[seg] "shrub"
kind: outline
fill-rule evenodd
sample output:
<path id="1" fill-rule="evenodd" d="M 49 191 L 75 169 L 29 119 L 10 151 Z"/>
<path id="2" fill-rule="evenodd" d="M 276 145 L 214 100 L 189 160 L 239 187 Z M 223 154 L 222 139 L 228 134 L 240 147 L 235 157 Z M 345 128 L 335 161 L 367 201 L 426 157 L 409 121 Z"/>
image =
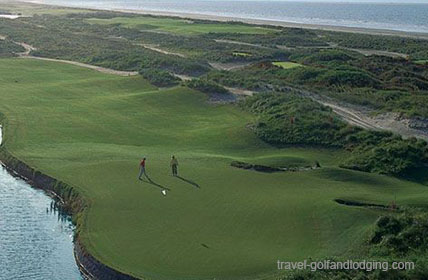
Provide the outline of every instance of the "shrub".
<path id="1" fill-rule="evenodd" d="M 191 88 L 195 89 L 208 94 L 218 94 L 227 95 L 231 93 L 226 89 L 220 85 L 212 81 L 211 81 L 204 79 L 193 79 L 187 82 L 186 81 L 186 85 Z"/>
<path id="2" fill-rule="evenodd" d="M 16 53 L 23 52 L 26 50 L 22 47 L 16 44 L 11 41 L 7 40 L 0 40 L 0 57 L 11 57 L 16 55 Z"/>
<path id="3" fill-rule="evenodd" d="M 172 75 L 168 72 L 163 70 L 149 69 L 141 69 L 139 73 L 146 79 L 150 81 L 153 85 L 161 87 L 165 87 L 174 86 L 178 84 L 180 80 L 180 79 Z"/>

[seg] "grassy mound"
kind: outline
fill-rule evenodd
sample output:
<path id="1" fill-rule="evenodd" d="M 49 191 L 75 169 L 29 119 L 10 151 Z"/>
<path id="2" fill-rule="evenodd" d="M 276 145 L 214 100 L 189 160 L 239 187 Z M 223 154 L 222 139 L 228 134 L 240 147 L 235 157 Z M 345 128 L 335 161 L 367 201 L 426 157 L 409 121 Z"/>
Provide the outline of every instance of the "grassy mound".
<path id="1" fill-rule="evenodd" d="M 242 102 L 243 108 L 255 113 L 259 116 L 254 129 L 257 135 L 266 142 L 279 146 L 293 144 L 318 145 L 343 148 L 353 152 L 350 156 L 342 161 L 341 166 L 346 168 L 369 172 L 375 172 L 403 176 L 415 169 L 427 167 L 428 159 L 428 146 L 425 141 L 414 138 L 404 139 L 400 136 L 384 131 L 369 131 L 356 127 L 352 127 L 337 117 L 330 108 L 324 106 L 308 98 L 303 98 L 293 93 L 283 94 L 267 93 L 269 94 L 259 94 L 247 99 Z"/>

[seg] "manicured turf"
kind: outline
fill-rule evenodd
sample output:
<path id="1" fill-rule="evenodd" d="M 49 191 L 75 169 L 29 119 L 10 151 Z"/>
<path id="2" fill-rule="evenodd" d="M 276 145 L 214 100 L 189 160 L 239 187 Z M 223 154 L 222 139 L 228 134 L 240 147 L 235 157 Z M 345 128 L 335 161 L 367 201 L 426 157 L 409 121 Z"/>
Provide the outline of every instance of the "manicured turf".
<path id="1" fill-rule="evenodd" d="M 286 62 L 279 61 L 271 63 L 276 66 L 280 67 L 284 69 L 289 69 L 302 66 L 301 64 L 292 62 Z"/>
<path id="2" fill-rule="evenodd" d="M 245 125 L 253 120 L 251 116 L 230 105 L 215 106 L 207 103 L 203 94 L 182 87 L 158 90 L 139 77 L 120 77 L 101 73 L 71 65 L 25 59 L 2 59 L 0 63 L 0 110 L 7 118 L 5 125 L 5 145 L 14 155 L 42 171 L 75 186 L 92 205 L 85 214 L 81 235 L 84 245 L 100 260 L 117 269 L 147 279 L 253 279 L 276 274 L 276 260 L 298 260 L 344 254 L 350 256 L 356 255 L 381 211 L 340 205 L 332 201 L 339 198 L 388 204 L 396 195 L 398 204 L 425 205 L 428 198 L 428 189 L 421 185 L 383 176 L 338 169 L 335 163 L 346 155 L 336 151 L 306 148 L 277 149 L 260 142 Z M 280 164 L 284 162 L 311 162 L 318 160 L 324 168 L 314 171 L 270 174 L 233 168 L 229 163 L 234 160 Z M 171 190 L 166 197 L 162 196 L 159 188 L 155 185 L 137 180 L 138 164 L 141 156 L 147 156 L 147 169 L 154 182 Z M 178 157 L 181 179 L 170 176 L 169 158 L 172 153 Z"/>
<path id="3" fill-rule="evenodd" d="M 92 18 L 87 20 L 88 22 L 96 24 L 120 24 L 127 27 L 136 28 L 143 30 L 155 30 L 173 33 L 177 33 L 191 35 L 213 32 L 218 33 L 235 33 L 258 34 L 265 34 L 277 31 L 274 29 L 240 24 L 218 23 L 196 23 L 189 20 L 160 17 L 146 17 L 142 16 L 140 17 L 118 17 L 107 19 Z"/>

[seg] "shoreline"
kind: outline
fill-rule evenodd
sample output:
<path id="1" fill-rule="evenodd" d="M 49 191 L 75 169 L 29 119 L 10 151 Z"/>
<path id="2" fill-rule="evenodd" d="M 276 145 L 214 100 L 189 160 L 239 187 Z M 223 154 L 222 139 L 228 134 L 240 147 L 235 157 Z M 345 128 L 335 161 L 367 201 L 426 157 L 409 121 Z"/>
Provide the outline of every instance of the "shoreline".
<path id="1" fill-rule="evenodd" d="M 45 191 L 48 196 L 55 200 L 59 201 L 72 218 L 75 225 L 73 244 L 74 257 L 83 279 L 87 279 L 91 280 L 102 279 L 133 280 L 138 280 L 140 279 L 121 272 L 102 263 L 89 253 L 82 244 L 79 239 L 79 223 L 73 219 L 78 216 L 83 213 L 88 205 L 87 201 L 71 186 L 66 183 L 56 179 L 39 171 L 28 165 L 13 155 L 6 149 L 4 141 L 0 141 L 0 166 L 3 166 L 11 176 L 19 178 L 28 183 L 31 187 Z M 0 140 L 3 140 L 4 136 L 3 130 L 7 121 L 5 117 L 0 115 Z"/>
<path id="2" fill-rule="evenodd" d="M 241 22 L 246 24 L 257 25 L 272 26 L 290 28 L 298 28 L 315 30 L 339 32 L 366 34 L 373 35 L 394 36 L 418 39 L 424 39 L 428 40 L 428 33 L 420 32 L 402 31 L 398 30 L 357 27 L 338 26 L 332 25 L 315 24 L 290 22 L 278 20 L 245 18 L 228 16 L 192 13 L 167 11 L 141 10 L 113 8 L 91 8 L 63 5 L 56 5 L 44 3 L 40 0 L 14 0 L 17 2 L 28 3 L 36 5 L 42 5 L 52 7 L 57 7 L 77 9 L 82 9 L 92 11 L 101 11 L 118 12 L 132 14 L 174 17 L 186 19 L 208 20 L 222 22 L 227 22 L 231 21 L 236 22 Z"/>

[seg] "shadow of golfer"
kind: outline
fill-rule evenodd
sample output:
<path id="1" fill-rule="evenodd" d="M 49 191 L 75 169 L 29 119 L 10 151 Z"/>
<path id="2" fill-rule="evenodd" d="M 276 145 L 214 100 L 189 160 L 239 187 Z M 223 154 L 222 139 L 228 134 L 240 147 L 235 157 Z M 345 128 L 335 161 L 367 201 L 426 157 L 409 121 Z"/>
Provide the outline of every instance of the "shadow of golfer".
<path id="1" fill-rule="evenodd" d="M 162 190 L 166 190 L 170 191 L 170 189 L 153 181 L 146 173 L 145 176 L 147 179 L 147 181 L 146 180 L 142 180 L 143 182 L 147 182 L 154 186 L 160 188 Z"/>
<path id="2" fill-rule="evenodd" d="M 177 178 L 183 181 L 192 185 L 197 188 L 201 188 L 200 185 L 192 181 L 177 175 L 178 176 L 174 176 Z"/>

